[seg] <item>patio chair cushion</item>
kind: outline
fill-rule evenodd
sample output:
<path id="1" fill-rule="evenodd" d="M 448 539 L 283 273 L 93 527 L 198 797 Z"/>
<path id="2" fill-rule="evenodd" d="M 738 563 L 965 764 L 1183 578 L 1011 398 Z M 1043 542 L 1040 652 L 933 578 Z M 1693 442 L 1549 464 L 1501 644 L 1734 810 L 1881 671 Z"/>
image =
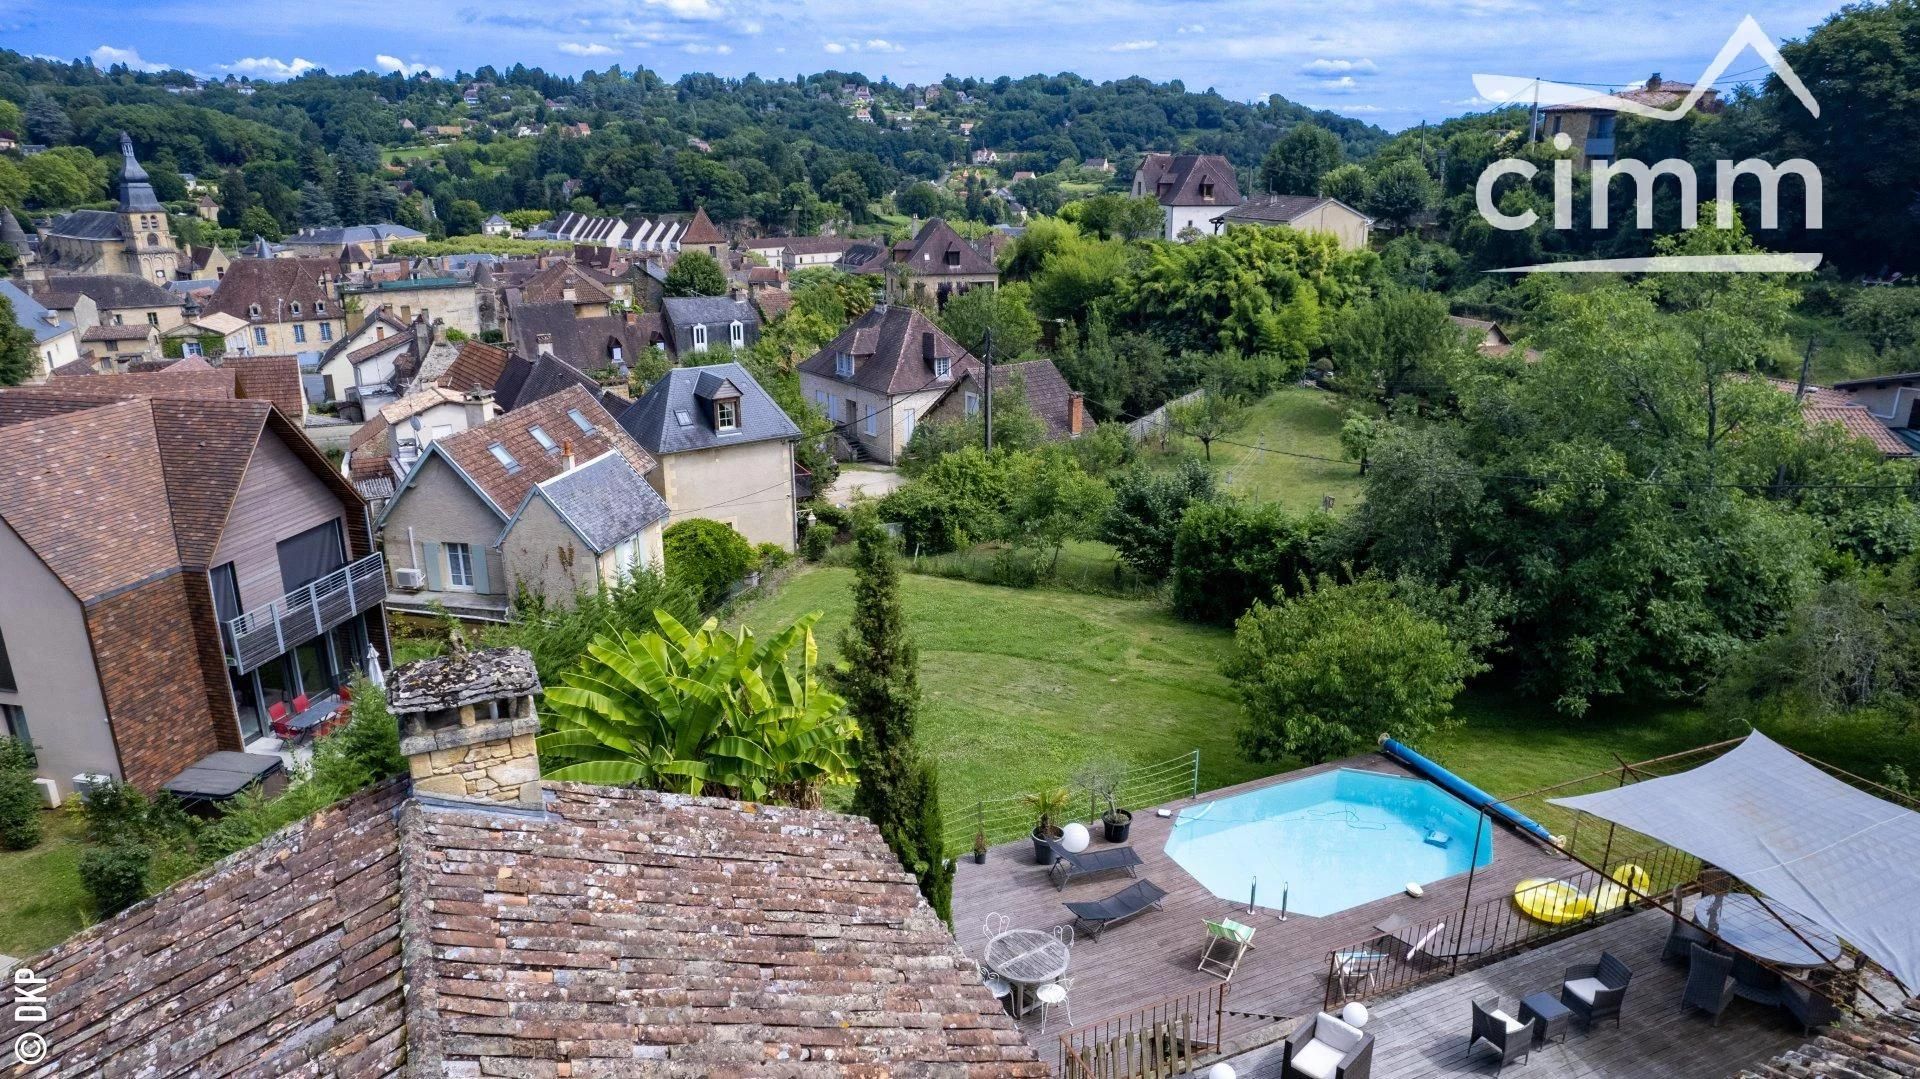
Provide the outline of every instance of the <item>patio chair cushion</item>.
<path id="1" fill-rule="evenodd" d="M 1289 1065 L 1292 1070 L 1313 1079 L 1334 1079 L 1344 1052 L 1315 1038 L 1307 1043 L 1292 1055 Z"/>
<path id="2" fill-rule="evenodd" d="M 1322 1012 L 1317 1015 L 1313 1041 L 1325 1044 L 1334 1049 L 1336 1061 L 1359 1044 L 1364 1036 L 1360 1030 L 1332 1015 Z"/>
<path id="3" fill-rule="evenodd" d="M 1495 1010 L 1488 1013 L 1492 1018 L 1502 1023 L 1509 1034 L 1518 1033 L 1528 1029 L 1529 1024 L 1521 1022 L 1509 1016 L 1502 1010 Z"/>
<path id="4" fill-rule="evenodd" d="M 1585 1003 L 1591 1005 L 1598 994 L 1607 991 L 1609 987 L 1596 978 L 1580 978 L 1565 983 L 1565 988 Z"/>

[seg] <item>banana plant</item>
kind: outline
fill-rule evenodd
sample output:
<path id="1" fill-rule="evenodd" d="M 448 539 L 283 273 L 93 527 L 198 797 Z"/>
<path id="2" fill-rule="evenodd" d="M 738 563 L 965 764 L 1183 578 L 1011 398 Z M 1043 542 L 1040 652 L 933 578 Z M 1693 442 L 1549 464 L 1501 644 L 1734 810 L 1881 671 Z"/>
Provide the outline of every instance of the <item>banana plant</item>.
<path id="1" fill-rule="evenodd" d="M 757 640 L 749 629 L 724 634 L 712 618 L 692 632 L 665 611 L 655 610 L 656 630 L 641 633 L 625 630 L 595 638 L 578 664 L 545 692 L 549 729 L 537 741 L 548 779 L 653 788 L 689 794 L 715 793 L 755 800 L 775 799 L 817 805 L 821 786 L 853 782 L 852 740 L 860 735 L 843 698 L 823 688 L 817 676 L 818 646 L 812 631 L 820 612 L 805 615 L 769 638 Z"/>

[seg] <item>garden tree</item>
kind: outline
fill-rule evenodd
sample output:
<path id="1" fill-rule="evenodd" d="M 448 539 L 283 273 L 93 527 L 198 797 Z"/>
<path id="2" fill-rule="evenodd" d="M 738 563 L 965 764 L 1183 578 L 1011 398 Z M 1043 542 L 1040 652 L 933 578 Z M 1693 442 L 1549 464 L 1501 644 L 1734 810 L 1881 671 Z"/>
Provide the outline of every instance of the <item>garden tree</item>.
<path id="1" fill-rule="evenodd" d="M 38 355 L 33 331 L 19 323 L 10 301 L 0 294 L 0 387 L 18 386 L 33 377 L 38 367 Z"/>
<path id="2" fill-rule="evenodd" d="M 936 317 L 937 325 L 970 353 L 984 360 L 987 334 L 991 331 L 993 362 L 1008 362 L 1024 356 L 1038 344 L 1041 334 L 1040 325 L 1031 308 L 1032 287 L 1023 282 L 1015 282 L 993 289 L 971 289 L 951 298 Z"/>
<path id="3" fill-rule="evenodd" d="M 1381 166 L 1374 175 L 1365 210 L 1399 230 L 1405 230 L 1416 217 L 1433 206 L 1439 198 L 1438 186 L 1423 164 L 1410 158 L 1402 158 Z"/>
<path id="4" fill-rule="evenodd" d="M 519 209 L 506 211 L 503 215 L 514 228 L 523 230 L 536 227 L 553 218 L 551 212 L 543 209 Z"/>
<path id="5" fill-rule="evenodd" d="M 67 143 L 72 139 L 74 130 L 72 123 L 64 109 L 43 89 L 37 87 L 30 91 L 24 111 L 26 133 L 31 141 L 49 146 L 57 146 Z"/>
<path id="6" fill-rule="evenodd" d="M 20 851 L 30 849 L 39 844 L 42 835 L 41 820 L 42 800 L 35 782 L 37 759 L 30 742 L 0 736 L 0 850 Z"/>
<path id="7" fill-rule="evenodd" d="M 1042 446 L 1048 439 L 1048 426 L 1031 408 L 1025 392 L 1024 377 L 1017 373 L 995 384 L 991 405 L 993 423 L 994 447 L 997 451 L 1016 452 Z M 932 463 L 951 453 L 966 447 L 985 448 L 985 408 L 981 412 L 960 420 L 928 422 L 917 425 L 902 457 L 900 468 L 905 475 L 915 478 L 925 475 Z"/>
<path id="8" fill-rule="evenodd" d="M 1295 125 L 1273 145 L 1260 165 L 1260 182 L 1263 190 L 1270 193 L 1304 195 L 1317 192 L 1323 177 L 1341 165 L 1343 154 L 1339 139 L 1325 129 L 1310 123 L 1300 123 Z"/>
<path id="9" fill-rule="evenodd" d="M 1389 288 L 1334 315 L 1328 339 L 1335 376 L 1330 380 L 1339 391 L 1383 405 L 1411 397 L 1427 408 L 1447 405 L 1452 395 L 1452 386 L 1467 365 L 1479 359 L 1459 327 L 1451 320 L 1445 299 L 1433 293 Z"/>
<path id="10" fill-rule="evenodd" d="M 57 147 L 22 159 L 21 166 L 28 179 L 30 201 L 41 208 L 67 208 L 100 200 L 107 191 L 107 171 L 104 163 L 82 147 Z"/>
<path id="11" fill-rule="evenodd" d="M 1912 288 L 1877 287 L 1860 289 L 1848 295 L 1844 302 L 1843 324 L 1865 337 L 1877 356 L 1883 356 L 1890 351 L 1909 349 L 1920 339 L 1920 291 Z"/>
<path id="12" fill-rule="evenodd" d="M 252 206 L 246 210 L 240 222 L 239 231 L 246 242 L 255 237 L 262 237 L 270 241 L 277 241 L 282 238 L 283 233 L 279 223 L 264 207 Z"/>
<path id="13" fill-rule="evenodd" d="M 1339 434 L 1339 440 L 1345 457 L 1358 463 L 1360 475 L 1366 476 L 1369 466 L 1369 456 L 1380 434 L 1379 425 L 1370 417 L 1358 414 L 1351 414 L 1344 419 Z"/>
<path id="14" fill-rule="evenodd" d="M 1157 339 L 1140 332 L 1109 333 L 1107 320 L 1096 311 L 1090 319 L 1085 335 L 1070 343 L 1063 338 L 1062 349 L 1055 354 L 1056 365 L 1070 384 L 1083 393 L 1086 405 L 1096 417 L 1105 420 L 1129 419 L 1146 414 L 1173 396 L 1174 368 L 1166 348 Z"/>
<path id="15" fill-rule="evenodd" d="M 324 187 L 314 181 L 308 181 L 300 186 L 296 219 L 301 228 L 311 228 L 338 225 L 340 221 L 332 201 Z"/>
<path id="16" fill-rule="evenodd" d="M 1212 388 L 1204 388 L 1192 399 L 1168 403 L 1166 410 L 1167 424 L 1175 432 L 1201 441 L 1206 459 L 1211 461 L 1211 443 L 1236 429 L 1245 419 L 1245 405 L 1240 399 Z"/>
<path id="17" fill-rule="evenodd" d="M 1155 245 L 1140 264 L 1129 268 L 1113 283 L 1112 308 L 1123 325 L 1146 330 L 1174 347 L 1204 351 L 1227 349 L 1279 357 L 1295 375 L 1304 370 L 1309 351 L 1321 343 L 1324 314 L 1354 301 L 1378 276 L 1378 259 L 1370 252 L 1343 252 L 1331 235 L 1288 229 L 1241 228 L 1182 244 Z"/>
<path id="18" fill-rule="evenodd" d="M 1130 241 L 1159 235 L 1164 225 L 1164 212 L 1156 199 L 1149 197 L 1135 197 L 1119 194 L 1102 194 L 1069 203 L 1061 208 L 1060 215 L 1062 219 L 1075 224 L 1086 234 L 1096 239 Z"/>
<path id="19" fill-rule="evenodd" d="M 1113 495 L 1105 483 L 1087 474 L 1070 453 L 1051 448 L 1016 454 L 1012 463 L 1009 506 L 1005 518 L 1009 540 L 1018 546 L 1035 547 L 1051 552 L 1047 573 L 1051 574 L 1057 567 L 1061 550 L 1069 540 L 1093 538 Z"/>
<path id="20" fill-rule="evenodd" d="M 444 217 L 445 226 L 449 234 L 458 236 L 477 235 L 481 233 L 486 216 L 479 203 L 470 199 L 459 199 L 451 203 Z"/>
<path id="21" fill-rule="evenodd" d="M 1707 696 L 1709 710 L 1729 725 L 1744 729 L 1761 720 L 1824 722 L 1861 713 L 1882 718 L 1901 734 L 1910 731 L 1920 716 L 1920 560 L 1910 558 L 1894 566 L 1870 569 L 1865 575 L 1829 581 L 1797 608 L 1776 631 L 1730 654 Z"/>
<path id="22" fill-rule="evenodd" d="M 1217 496 L 1213 472 L 1199 463 L 1187 459 L 1168 469 L 1137 465 L 1110 481 L 1113 497 L 1099 523 L 1098 538 L 1112 546 L 1120 559 L 1149 580 L 1164 580 L 1172 571 L 1176 538 L 1181 520 L 1190 507 L 1213 500 Z"/>
<path id="23" fill-rule="evenodd" d="M 952 200 L 935 185 L 923 181 L 912 185 L 895 196 L 895 205 L 899 212 L 915 218 L 930 218 L 940 216 L 950 211 Z"/>
<path id="24" fill-rule="evenodd" d="M 1336 199 L 1349 206 L 1357 209 L 1365 205 L 1370 199 L 1372 188 L 1372 180 L 1365 168 L 1357 164 L 1350 163 L 1341 165 L 1323 174 L 1318 185 L 1318 194 Z"/>
<path id="25" fill-rule="evenodd" d="M 1446 244 L 1422 240 L 1417 235 L 1407 234 L 1395 238 L 1380 248 L 1381 264 L 1388 279 L 1400 288 L 1418 291 L 1443 291 L 1455 280 L 1462 266 L 1462 255 Z"/>
<path id="26" fill-rule="evenodd" d="M 1032 288 L 1032 303 L 1037 315 L 1048 320 L 1069 320 L 1079 324 L 1088 319 L 1096 301 L 1110 294 L 1116 280 L 1128 267 L 1128 252 L 1121 244 L 1091 239 L 1074 232 L 1042 235 L 1041 239 L 1052 244 L 1040 255 L 1041 263 L 1027 278 Z M 1027 265 L 1030 248 L 1021 248 L 1018 241 L 1008 256 L 1010 265 Z"/>
<path id="27" fill-rule="evenodd" d="M 757 640 L 750 629 L 724 634 L 712 618 L 692 631 L 664 611 L 655 612 L 656 631 L 621 630 L 595 639 L 575 666 L 544 691 L 550 731 L 537 739 L 547 778 L 613 785 L 635 785 L 693 795 L 705 794 L 818 808 L 825 784 L 844 784 L 853 778 L 852 744 L 860 735 L 843 699 L 820 682 L 813 626 L 821 615 L 811 612 L 767 639 Z"/>
<path id="28" fill-rule="evenodd" d="M 889 536 L 870 521 L 857 534 L 852 619 L 840 641 L 840 661 L 828 676 L 862 731 L 857 750 L 858 781 L 852 799 L 853 810 L 873 821 L 902 864 L 919 879 L 922 893 L 942 919 L 950 922 L 953 866 L 944 853 L 936 771 L 921 752 L 915 735 L 920 698 L 917 649 L 910 635 L 900 593 L 900 574 Z"/>
<path id="29" fill-rule="evenodd" d="M 1010 453 L 987 454 L 977 446 L 966 446 L 933 459 L 914 481 L 896 490 L 879 505 L 880 519 L 899 525 L 905 550 L 917 554 L 939 554 L 961 549 L 1005 535 L 1005 517 L 1011 497 Z"/>
<path id="30" fill-rule="evenodd" d="M 1233 622 L 1255 602 L 1296 581 L 1310 568 L 1316 541 L 1327 530 L 1331 518 L 1323 514 L 1291 516 L 1274 504 L 1253 504 L 1218 499 L 1190 504 L 1180 519 L 1174 536 L 1171 598 L 1175 613 L 1186 620 L 1225 624 Z"/>
<path id="31" fill-rule="evenodd" d="M 1425 616 L 1398 598 L 1389 582 L 1368 576 L 1343 584 L 1324 574 L 1303 584 L 1297 594 L 1256 603 L 1236 624 L 1234 653 L 1223 668 L 1235 683 L 1247 716 L 1238 741 L 1251 760 L 1266 762 L 1299 760 L 1315 764 L 1370 748 L 1378 734 L 1413 743 L 1445 726 L 1466 679 L 1483 668 L 1441 622 Z"/>
<path id="32" fill-rule="evenodd" d="M 778 341 L 764 333 L 751 349 L 734 354 L 734 359 L 743 365 L 801 432 L 794 451 L 796 462 L 810 473 L 814 491 L 824 491 L 838 479 L 840 466 L 828 447 L 827 436 L 836 426 L 816 404 L 807 399 L 790 361 L 784 360 Z M 776 328 L 793 319 L 792 310 L 775 321 Z M 671 363 L 660 350 L 649 349 L 668 367 Z"/>
<path id="33" fill-rule="evenodd" d="M 745 538 L 728 524 L 705 518 L 688 518 L 667 528 L 663 534 L 663 554 L 675 577 L 693 588 L 703 608 L 709 608 L 719 603 L 752 566 L 753 552 Z"/>
<path id="34" fill-rule="evenodd" d="M 663 286 L 664 295 L 671 297 L 721 296 L 727 294 L 727 282 L 724 272 L 716 260 L 704 252 L 684 250 L 667 274 Z"/>

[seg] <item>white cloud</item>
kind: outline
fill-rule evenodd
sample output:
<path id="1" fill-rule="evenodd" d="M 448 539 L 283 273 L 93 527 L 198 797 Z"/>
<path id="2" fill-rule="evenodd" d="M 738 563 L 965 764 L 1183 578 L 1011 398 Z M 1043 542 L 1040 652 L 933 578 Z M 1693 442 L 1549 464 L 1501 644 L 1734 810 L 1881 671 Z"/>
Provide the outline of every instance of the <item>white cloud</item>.
<path id="1" fill-rule="evenodd" d="M 838 42 L 827 42 L 823 44 L 823 50 L 827 53 L 836 55 L 845 53 L 848 47 Z"/>
<path id="2" fill-rule="evenodd" d="M 710 44 L 695 42 L 690 42 L 682 46 L 682 50 L 690 54 L 701 55 L 713 54 L 718 55 L 727 55 L 733 52 L 732 46 L 727 44 Z"/>
<path id="3" fill-rule="evenodd" d="M 285 61 L 272 57 L 262 56 L 239 59 L 229 64 L 218 65 L 221 70 L 255 79 L 282 80 L 294 78 L 319 66 L 311 61 L 297 57 L 290 61 Z"/>
<path id="4" fill-rule="evenodd" d="M 864 47 L 866 51 L 873 52 L 896 53 L 905 51 L 904 47 L 896 43 L 890 42 L 885 39 L 876 38 L 866 41 Z"/>
<path id="5" fill-rule="evenodd" d="M 1179 26 L 1176 33 L 1183 34 L 1193 34 L 1204 33 L 1207 29 L 1205 25 L 1196 23 Z"/>
<path id="6" fill-rule="evenodd" d="M 724 0 L 643 0 L 646 6 L 660 8 L 677 17 L 689 19 L 719 19 L 727 14 L 727 6 Z"/>
<path id="7" fill-rule="evenodd" d="M 423 72 L 437 78 L 443 74 L 443 69 L 438 66 L 421 63 L 412 63 L 388 54 L 380 54 L 375 57 L 374 64 L 380 71 L 391 73 L 397 72 L 410 77 Z"/>
<path id="8" fill-rule="evenodd" d="M 1159 46 L 1157 40 L 1143 39 L 1117 43 L 1109 46 L 1107 51 L 1114 52 L 1130 52 L 1150 50 Z"/>
<path id="9" fill-rule="evenodd" d="M 838 55 L 849 53 L 898 53 L 906 51 L 903 45 L 881 38 L 875 38 L 862 41 L 837 42 L 833 41 L 823 42 L 822 48 L 827 54 Z"/>
<path id="10" fill-rule="evenodd" d="M 1313 76 L 1369 75 L 1377 73 L 1378 68 L 1371 59 L 1345 59 L 1317 58 L 1303 67 L 1300 73 Z"/>
<path id="11" fill-rule="evenodd" d="M 603 43 L 595 42 L 586 44 L 571 42 L 566 42 L 558 45 L 559 51 L 570 55 L 584 57 L 592 57 L 612 55 L 620 51 Z"/>
<path id="12" fill-rule="evenodd" d="M 1322 92 L 1341 93 L 1349 93 L 1358 92 L 1361 88 L 1359 82 L 1350 76 L 1342 76 L 1338 78 L 1319 80 L 1313 85 Z"/>
<path id="13" fill-rule="evenodd" d="M 170 65 L 144 60 L 134 48 L 122 49 L 102 44 L 95 48 L 89 55 L 96 66 L 105 68 L 120 64 L 137 71 L 154 72 L 167 70 Z"/>

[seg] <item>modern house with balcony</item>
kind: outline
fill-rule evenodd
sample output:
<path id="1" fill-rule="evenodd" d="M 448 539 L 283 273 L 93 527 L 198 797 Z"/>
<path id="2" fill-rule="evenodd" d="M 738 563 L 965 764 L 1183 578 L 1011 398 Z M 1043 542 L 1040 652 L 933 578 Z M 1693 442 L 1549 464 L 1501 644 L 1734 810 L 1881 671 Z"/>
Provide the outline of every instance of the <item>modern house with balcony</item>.
<path id="1" fill-rule="evenodd" d="M 373 545 L 364 501 L 299 428 L 268 401 L 234 399 L 215 382 L 125 375 L 0 392 L 0 581 L 1 709 L 9 732 L 35 744 L 40 775 L 69 797 L 82 776 L 109 776 L 152 791 L 216 751 L 240 751 L 271 736 L 273 719 L 325 707 L 370 653 L 386 651 L 384 561 Z"/>

